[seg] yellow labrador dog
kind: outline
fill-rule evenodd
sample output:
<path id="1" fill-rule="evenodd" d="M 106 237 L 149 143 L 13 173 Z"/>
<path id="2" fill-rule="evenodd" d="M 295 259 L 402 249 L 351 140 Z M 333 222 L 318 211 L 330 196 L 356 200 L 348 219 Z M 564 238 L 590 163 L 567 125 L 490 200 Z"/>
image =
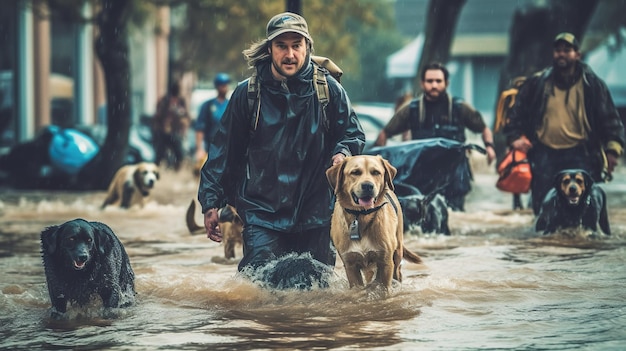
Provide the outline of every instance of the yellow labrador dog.
<path id="1" fill-rule="evenodd" d="M 403 247 L 403 217 L 399 202 L 393 191 L 394 187 L 392 181 L 398 171 L 388 161 L 379 156 L 360 155 L 346 158 L 343 162 L 328 169 L 326 175 L 337 196 L 331 223 L 331 238 L 343 262 L 350 287 L 362 287 L 373 282 L 389 290 L 393 279 L 402 282 L 401 263 L 403 257 L 414 263 L 422 263 L 421 257 Z"/>
<path id="2" fill-rule="evenodd" d="M 159 178 L 159 173 L 158 166 L 153 163 L 144 162 L 136 164 L 122 166 L 115 174 L 109 186 L 107 195 L 101 207 L 104 208 L 109 205 L 118 206 L 124 208 L 129 208 L 135 205 L 143 206 L 146 200 Z"/>

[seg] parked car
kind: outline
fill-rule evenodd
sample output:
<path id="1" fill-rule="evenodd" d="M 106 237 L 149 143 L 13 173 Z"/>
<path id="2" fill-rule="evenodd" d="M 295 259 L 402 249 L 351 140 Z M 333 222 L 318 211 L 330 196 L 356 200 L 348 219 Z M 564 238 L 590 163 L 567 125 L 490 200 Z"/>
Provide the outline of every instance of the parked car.
<path id="1" fill-rule="evenodd" d="M 390 103 L 373 103 L 369 102 L 367 103 L 353 103 L 353 107 L 364 131 L 366 139 L 365 150 L 366 150 L 372 147 L 377 137 L 380 132 L 393 116 L 394 112 L 394 105 Z M 397 143 L 402 139 L 399 135 L 387 141 L 389 145 Z"/>

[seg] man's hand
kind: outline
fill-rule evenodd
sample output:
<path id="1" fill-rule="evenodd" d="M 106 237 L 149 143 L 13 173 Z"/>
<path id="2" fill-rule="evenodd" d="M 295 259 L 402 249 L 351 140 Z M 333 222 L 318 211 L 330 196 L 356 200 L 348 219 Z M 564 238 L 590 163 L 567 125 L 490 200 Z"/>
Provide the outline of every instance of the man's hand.
<path id="1" fill-rule="evenodd" d="M 487 153 L 487 157 L 488 165 L 491 165 L 494 160 L 495 160 L 496 156 L 496 154 L 493 146 L 489 146 L 485 148 Z"/>
<path id="2" fill-rule="evenodd" d="M 610 174 L 612 174 L 615 168 L 618 164 L 618 156 L 613 152 L 606 152 L 607 162 L 607 170 L 610 176 Z"/>
<path id="3" fill-rule="evenodd" d="M 204 161 L 207 155 L 206 151 L 202 148 L 198 148 L 195 153 L 195 160 L 198 162 Z"/>
<path id="4" fill-rule="evenodd" d="M 334 155 L 332 159 L 332 164 L 333 166 L 341 163 L 345 159 L 345 155 L 341 153 L 338 153 Z"/>
<path id="5" fill-rule="evenodd" d="M 218 208 L 213 208 L 206 211 L 204 215 L 204 222 L 207 233 L 207 237 L 213 241 L 218 242 L 218 243 L 222 241 L 222 234 L 220 229 L 218 225 Z"/>
<path id="6" fill-rule="evenodd" d="M 511 146 L 513 149 L 522 151 L 527 153 L 532 147 L 533 146 L 531 142 L 524 136 L 521 136 L 521 137 L 512 142 Z"/>

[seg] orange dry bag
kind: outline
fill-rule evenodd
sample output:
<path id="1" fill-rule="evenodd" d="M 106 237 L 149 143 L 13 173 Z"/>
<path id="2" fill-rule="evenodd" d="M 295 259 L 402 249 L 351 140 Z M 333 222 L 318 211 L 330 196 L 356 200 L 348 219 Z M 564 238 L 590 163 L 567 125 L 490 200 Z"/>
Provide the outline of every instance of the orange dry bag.
<path id="1" fill-rule="evenodd" d="M 525 152 L 517 150 L 510 150 L 498 167 L 499 178 L 497 181 L 496 186 L 499 190 L 516 194 L 527 193 L 530 189 L 530 185 L 532 177 L 530 165 Z"/>

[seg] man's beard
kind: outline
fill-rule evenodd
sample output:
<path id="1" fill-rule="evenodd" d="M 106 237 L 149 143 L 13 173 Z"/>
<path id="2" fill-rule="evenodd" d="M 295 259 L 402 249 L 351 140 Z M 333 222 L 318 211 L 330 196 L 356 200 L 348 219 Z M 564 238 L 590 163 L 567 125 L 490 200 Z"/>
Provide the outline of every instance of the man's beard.
<path id="1" fill-rule="evenodd" d="M 435 101 L 440 99 L 445 95 L 443 91 L 441 91 L 433 89 L 433 90 L 428 91 L 424 91 L 424 94 L 427 99 L 431 101 Z M 438 93 L 436 94 L 438 95 L 433 95 L 434 92 Z"/>
<path id="2" fill-rule="evenodd" d="M 553 67 L 557 70 L 564 72 L 565 72 L 571 69 L 575 64 L 575 62 L 570 61 L 566 59 L 556 59 L 554 60 L 553 61 Z"/>
<path id="3" fill-rule="evenodd" d="M 292 74 L 287 74 L 272 58 L 271 63 L 275 70 L 282 76 L 286 78 L 288 78 L 296 76 L 306 65 L 309 61 L 310 57 L 310 53 L 307 49 L 307 54 L 304 59 L 304 64 L 300 68 L 296 70 L 296 72 Z M 286 60 L 288 61 L 282 61 L 279 63 L 283 64 L 296 63 L 297 65 L 297 62 L 293 62 L 290 60 Z"/>
<path id="4" fill-rule="evenodd" d="M 288 78 L 296 74 L 297 72 L 293 74 L 289 74 L 282 69 L 280 65 L 276 64 L 272 59 L 272 64 L 277 73 L 286 78 Z M 289 62 L 281 62 L 281 64 L 287 63 L 291 63 Z"/>
<path id="5" fill-rule="evenodd" d="M 580 78 L 582 71 L 581 67 L 577 65 L 577 61 L 572 62 L 567 60 L 568 64 L 563 66 L 559 66 L 555 60 L 553 65 L 554 69 L 554 81 L 557 87 L 561 89 L 567 89 L 570 87 Z M 570 71 L 571 67 L 575 68 Z"/>

